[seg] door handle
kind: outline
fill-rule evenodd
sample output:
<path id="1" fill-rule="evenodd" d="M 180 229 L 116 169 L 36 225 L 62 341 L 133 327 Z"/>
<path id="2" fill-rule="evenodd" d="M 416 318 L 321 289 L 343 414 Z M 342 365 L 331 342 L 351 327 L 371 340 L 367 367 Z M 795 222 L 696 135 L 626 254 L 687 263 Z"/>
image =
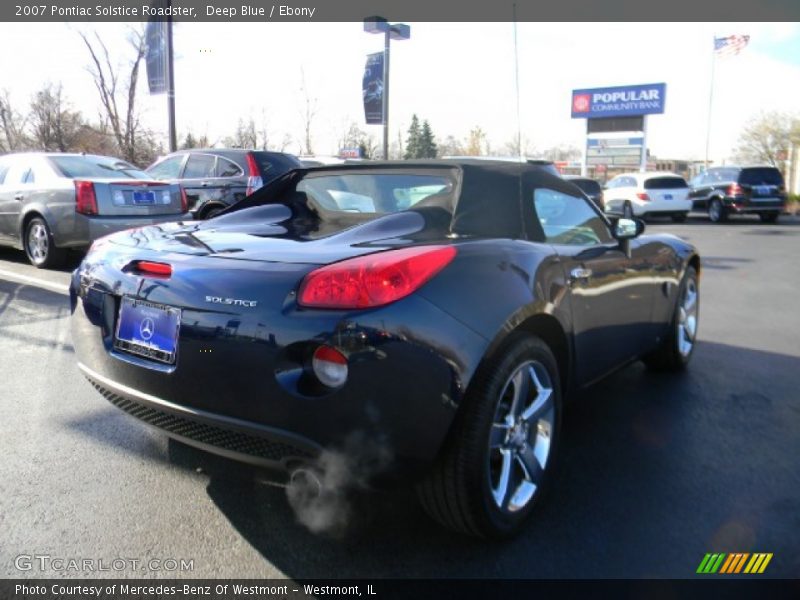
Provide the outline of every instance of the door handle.
<path id="1" fill-rule="evenodd" d="M 24 195 L 20 193 L 14 195 L 14 200 L 21 201 L 24 199 Z"/>
<path id="2" fill-rule="evenodd" d="M 205 182 L 201 182 L 200 185 L 202 187 L 207 187 L 212 184 L 209 183 L 211 182 L 203 181 Z"/>
<path id="3" fill-rule="evenodd" d="M 591 277 L 592 273 L 591 269 L 578 267 L 570 270 L 570 279 L 573 281 L 583 280 L 587 280 Z"/>

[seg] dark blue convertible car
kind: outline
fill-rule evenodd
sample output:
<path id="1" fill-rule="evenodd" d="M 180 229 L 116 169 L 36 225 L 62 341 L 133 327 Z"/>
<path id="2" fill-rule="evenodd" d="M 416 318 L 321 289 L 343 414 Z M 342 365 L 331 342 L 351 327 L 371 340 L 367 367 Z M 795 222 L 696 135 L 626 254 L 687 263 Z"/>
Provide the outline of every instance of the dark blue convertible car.
<path id="1" fill-rule="evenodd" d="M 698 319 L 700 262 L 695 247 L 671 235 L 642 235 L 643 223 L 625 219 L 609 220 L 577 188 L 536 166 L 506 162 L 442 160 L 356 164 L 294 170 L 209 221 L 149 226 L 98 240 L 71 278 L 73 336 L 81 371 L 106 398 L 123 410 L 186 444 L 288 473 L 317 468 L 319 454 L 355 438 L 385 448 L 392 459 L 370 478 L 377 485 L 415 483 L 427 512 L 452 529 L 488 538 L 513 535 L 538 503 L 553 472 L 564 400 L 570 393 L 639 358 L 655 369 L 681 370 L 695 348 Z"/>

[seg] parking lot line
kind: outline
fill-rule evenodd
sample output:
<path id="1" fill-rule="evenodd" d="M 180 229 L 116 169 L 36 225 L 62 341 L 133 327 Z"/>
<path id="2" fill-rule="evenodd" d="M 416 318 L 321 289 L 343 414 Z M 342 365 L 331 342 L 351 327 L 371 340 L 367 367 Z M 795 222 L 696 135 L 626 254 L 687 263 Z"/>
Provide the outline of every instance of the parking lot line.
<path id="1" fill-rule="evenodd" d="M 17 283 L 21 283 L 42 288 L 58 293 L 67 295 L 69 291 L 69 286 L 65 284 L 61 284 L 37 278 L 31 277 L 2 269 L 0 269 L 0 277 Z"/>

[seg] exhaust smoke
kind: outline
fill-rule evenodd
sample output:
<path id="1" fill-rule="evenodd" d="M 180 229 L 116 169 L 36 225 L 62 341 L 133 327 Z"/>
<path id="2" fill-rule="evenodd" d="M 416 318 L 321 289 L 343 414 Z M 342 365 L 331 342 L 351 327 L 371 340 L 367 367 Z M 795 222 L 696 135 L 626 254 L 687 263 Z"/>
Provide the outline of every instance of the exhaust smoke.
<path id="1" fill-rule="evenodd" d="M 341 535 L 346 531 L 352 512 L 352 492 L 367 490 L 369 479 L 388 466 L 392 459 L 392 453 L 387 443 L 367 438 L 363 433 L 357 432 L 348 436 L 340 448 L 325 449 L 314 463 L 305 468 L 294 471 L 286 488 L 288 501 L 298 521 L 314 533 Z"/>

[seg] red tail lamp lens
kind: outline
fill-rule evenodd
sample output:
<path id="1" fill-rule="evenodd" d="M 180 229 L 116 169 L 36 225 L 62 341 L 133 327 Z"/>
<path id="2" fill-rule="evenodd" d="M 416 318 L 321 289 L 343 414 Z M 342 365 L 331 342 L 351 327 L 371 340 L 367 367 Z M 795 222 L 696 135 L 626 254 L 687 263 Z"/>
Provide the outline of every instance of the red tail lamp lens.
<path id="1" fill-rule="evenodd" d="M 163 277 L 169 277 L 172 273 L 172 268 L 169 264 L 146 261 L 139 261 L 135 267 L 137 271 L 141 273 Z"/>
<path id="2" fill-rule="evenodd" d="M 637 193 L 636 195 L 638 199 L 642 200 L 643 201 L 648 201 L 651 199 L 650 198 L 647 193 Z"/>
<path id="3" fill-rule="evenodd" d="M 392 303 L 413 293 L 453 260 L 457 250 L 452 246 L 424 246 L 387 251 L 347 260 L 318 269 L 307 275 L 300 287 L 298 304 L 307 307 L 337 309 L 359 309 L 376 307 Z"/>
<path id="4" fill-rule="evenodd" d="M 312 368 L 319 381 L 325 385 L 334 388 L 339 387 L 346 382 L 348 374 L 348 369 L 347 358 L 339 351 L 329 346 L 320 346 L 315 351 L 312 358 Z"/>
<path id="5" fill-rule="evenodd" d="M 93 182 L 77 180 L 74 183 L 76 194 L 75 198 L 76 202 L 75 207 L 76 212 L 87 215 L 94 215 L 98 214 L 97 202 Z"/>

